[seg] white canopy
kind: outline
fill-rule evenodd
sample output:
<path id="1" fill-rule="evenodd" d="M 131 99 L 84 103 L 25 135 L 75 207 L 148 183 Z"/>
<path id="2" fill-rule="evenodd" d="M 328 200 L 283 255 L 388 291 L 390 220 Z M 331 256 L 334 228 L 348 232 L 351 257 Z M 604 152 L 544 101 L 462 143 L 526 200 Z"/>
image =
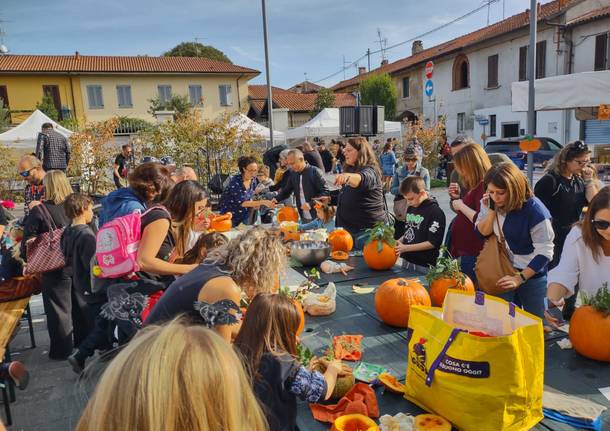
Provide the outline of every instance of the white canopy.
<path id="1" fill-rule="evenodd" d="M 558 76 L 535 80 L 535 111 L 568 109 L 586 107 L 596 107 L 602 104 L 610 104 L 610 70 L 608 71 L 586 72 Z M 512 82 L 512 111 L 528 111 L 528 82 Z"/>
<path id="2" fill-rule="evenodd" d="M 1 134 L 0 135 L 0 143 L 12 148 L 33 149 L 36 145 L 38 135 L 41 131 L 42 124 L 47 123 L 53 124 L 54 130 L 68 138 L 73 132 L 61 126 L 47 116 L 39 110 L 35 110 L 26 120 L 17 126 Z"/>
<path id="3" fill-rule="evenodd" d="M 245 115 L 240 113 L 232 117 L 229 123 L 231 127 L 236 125 L 239 131 L 246 131 L 248 130 L 255 135 L 264 138 L 266 141 L 270 140 L 270 129 L 252 120 Z M 284 133 L 280 131 L 274 130 L 273 134 L 274 140 L 278 140 L 285 141 L 286 137 Z"/>

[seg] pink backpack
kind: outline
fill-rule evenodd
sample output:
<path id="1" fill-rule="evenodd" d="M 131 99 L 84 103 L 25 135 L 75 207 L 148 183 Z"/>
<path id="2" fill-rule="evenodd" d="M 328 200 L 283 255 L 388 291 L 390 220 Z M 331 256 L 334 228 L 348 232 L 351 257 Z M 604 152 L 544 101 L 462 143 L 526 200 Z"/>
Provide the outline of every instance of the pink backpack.
<path id="1" fill-rule="evenodd" d="M 116 218 L 103 225 L 98 232 L 96 238 L 96 261 L 101 271 L 100 278 L 117 278 L 132 274 L 140 270 L 137 260 L 137 253 L 142 231 L 141 222 L 142 217 L 150 211 L 157 208 L 167 211 L 166 209 L 160 206 L 155 206 L 142 213 L 138 210 L 130 214 Z"/>

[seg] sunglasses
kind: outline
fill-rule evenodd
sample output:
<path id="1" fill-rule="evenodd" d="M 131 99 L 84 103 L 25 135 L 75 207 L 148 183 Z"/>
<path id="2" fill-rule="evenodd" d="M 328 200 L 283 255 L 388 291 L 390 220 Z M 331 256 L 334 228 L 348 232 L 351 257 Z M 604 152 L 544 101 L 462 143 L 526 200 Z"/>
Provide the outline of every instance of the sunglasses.
<path id="1" fill-rule="evenodd" d="M 605 220 L 593 220 L 592 223 L 595 229 L 600 230 L 607 230 L 610 226 L 610 222 Z"/>
<path id="2" fill-rule="evenodd" d="M 30 175 L 32 170 L 33 170 L 37 168 L 32 168 L 30 169 L 19 173 L 19 175 L 25 178 L 29 177 Z"/>

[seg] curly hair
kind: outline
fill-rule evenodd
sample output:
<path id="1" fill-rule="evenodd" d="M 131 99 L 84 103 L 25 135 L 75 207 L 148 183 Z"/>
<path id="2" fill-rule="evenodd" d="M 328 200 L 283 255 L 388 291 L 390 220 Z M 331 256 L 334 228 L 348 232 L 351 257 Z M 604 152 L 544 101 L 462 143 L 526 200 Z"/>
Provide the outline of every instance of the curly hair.
<path id="1" fill-rule="evenodd" d="M 247 168 L 250 164 L 257 163 L 257 159 L 255 157 L 251 156 L 243 156 L 239 157 L 237 162 L 238 168 L 241 174 L 245 172 Z"/>
<path id="2" fill-rule="evenodd" d="M 174 183 L 171 179 L 170 172 L 167 167 L 155 162 L 149 162 L 138 165 L 129 176 L 129 185 L 137 196 L 145 202 L 151 202 L 153 201 L 160 202 L 165 200 Z"/>
<path id="3" fill-rule="evenodd" d="M 253 227 L 242 235 L 231 240 L 228 245 L 213 250 L 206 259 L 206 263 L 224 266 L 234 280 L 245 292 L 249 298 L 253 298 L 256 294 L 265 292 L 272 293 L 277 291 L 276 285 L 280 271 L 284 268 L 286 260 L 286 250 L 279 236 L 261 227 Z"/>
<path id="4" fill-rule="evenodd" d="M 577 158 L 590 153 L 591 152 L 587 146 L 583 141 L 578 140 L 570 143 L 563 147 L 553 158 L 547 167 L 546 172 L 552 172 L 558 175 L 561 175 L 565 173 L 567 169 L 567 164 L 571 161 Z"/>

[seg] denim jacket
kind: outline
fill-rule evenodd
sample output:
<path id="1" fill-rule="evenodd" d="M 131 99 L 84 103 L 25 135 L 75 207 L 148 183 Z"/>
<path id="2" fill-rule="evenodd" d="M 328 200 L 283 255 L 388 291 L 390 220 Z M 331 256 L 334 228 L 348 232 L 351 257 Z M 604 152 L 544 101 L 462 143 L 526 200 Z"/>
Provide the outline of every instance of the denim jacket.
<path id="1" fill-rule="evenodd" d="M 425 183 L 425 187 L 428 192 L 430 189 L 430 176 L 429 172 L 425 167 L 421 166 L 421 162 L 418 162 L 416 169 L 414 173 L 409 173 L 405 166 L 400 166 L 394 174 L 391 185 L 390 192 L 396 196 L 400 195 L 399 194 L 399 188 L 402 181 L 409 176 L 413 176 L 418 175 L 422 177 Z"/>

